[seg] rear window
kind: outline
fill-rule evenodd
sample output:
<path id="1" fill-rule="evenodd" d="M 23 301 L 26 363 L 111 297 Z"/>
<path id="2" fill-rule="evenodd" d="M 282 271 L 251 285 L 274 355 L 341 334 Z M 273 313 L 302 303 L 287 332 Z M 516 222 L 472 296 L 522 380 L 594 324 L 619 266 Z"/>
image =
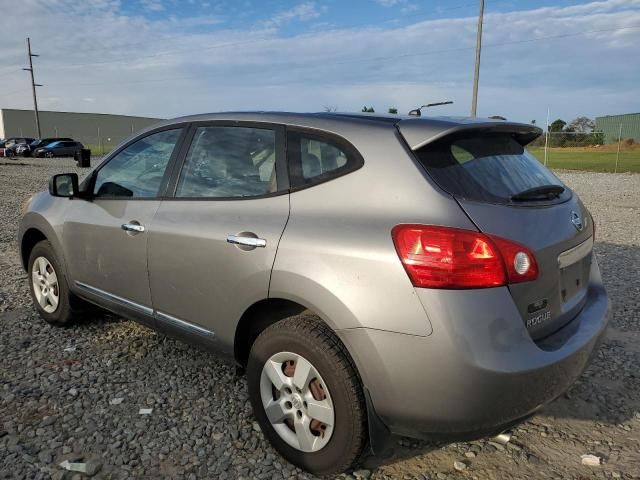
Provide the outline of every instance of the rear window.
<path id="1" fill-rule="evenodd" d="M 452 135 L 431 143 L 416 152 L 418 159 L 438 185 L 447 192 L 457 197 L 477 201 L 493 203 L 511 203 L 511 197 L 527 190 L 548 185 L 559 185 L 565 187 L 560 180 L 547 169 L 508 133 L 499 133 L 475 132 Z M 557 200 L 563 201 L 571 195 L 566 188 Z"/>

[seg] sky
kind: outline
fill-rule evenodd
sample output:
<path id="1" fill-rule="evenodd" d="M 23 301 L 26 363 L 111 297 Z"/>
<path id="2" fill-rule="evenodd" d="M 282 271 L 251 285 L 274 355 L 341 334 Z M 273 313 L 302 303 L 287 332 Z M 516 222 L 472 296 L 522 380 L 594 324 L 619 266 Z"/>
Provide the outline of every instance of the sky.
<path id="1" fill-rule="evenodd" d="M 0 33 L 0 108 L 33 108 L 29 75 L 21 69 L 27 65 L 26 36 L 31 38 L 34 60 L 39 106 L 44 110 L 110 113 L 169 118 L 193 113 L 252 110 L 319 111 L 329 107 L 342 111 L 358 111 L 366 104 L 381 113 L 392 107 L 404 113 L 425 103 L 450 100 L 455 103 L 424 112 L 439 115 L 470 115 L 479 0 L 109 0 L 0 0 L 0 11 L 5 12 Z M 511 120 L 545 124 L 548 110 L 552 119 L 640 112 L 640 0 L 486 0 L 478 105 L 478 116 L 501 115 Z"/>

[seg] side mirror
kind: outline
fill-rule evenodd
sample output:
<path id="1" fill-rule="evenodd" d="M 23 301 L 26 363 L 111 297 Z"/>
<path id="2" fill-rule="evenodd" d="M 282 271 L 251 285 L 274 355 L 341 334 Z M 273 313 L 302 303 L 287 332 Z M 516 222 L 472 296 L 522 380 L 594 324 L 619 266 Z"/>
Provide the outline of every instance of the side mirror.
<path id="1" fill-rule="evenodd" d="M 49 184 L 49 192 L 52 196 L 59 197 L 65 197 L 70 198 L 78 196 L 79 190 L 78 175 L 75 173 L 67 173 L 65 174 L 58 174 L 51 177 Z"/>

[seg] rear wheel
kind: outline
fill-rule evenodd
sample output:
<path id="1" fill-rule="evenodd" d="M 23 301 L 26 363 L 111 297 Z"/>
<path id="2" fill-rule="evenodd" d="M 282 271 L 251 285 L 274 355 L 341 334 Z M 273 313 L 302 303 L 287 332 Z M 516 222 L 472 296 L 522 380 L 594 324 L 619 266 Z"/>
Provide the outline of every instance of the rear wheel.
<path id="1" fill-rule="evenodd" d="M 77 314 L 86 308 L 86 304 L 72 294 L 69 290 L 66 278 L 49 242 L 44 239 L 34 246 L 29 257 L 28 265 L 30 292 L 35 306 L 40 316 L 49 323 L 56 326 L 62 326 L 70 324 L 77 316 Z"/>
<path id="2" fill-rule="evenodd" d="M 255 415 L 265 435 L 280 454 L 292 463 L 315 474 L 335 474 L 350 468 L 358 459 L 367 441 L 366 409 L 361 382 L 348 353 L 333 331 L 315 317 L 293 317 L 270 326 L 259 335 L 252 347 L 247 369 L 250 398 Z"/>

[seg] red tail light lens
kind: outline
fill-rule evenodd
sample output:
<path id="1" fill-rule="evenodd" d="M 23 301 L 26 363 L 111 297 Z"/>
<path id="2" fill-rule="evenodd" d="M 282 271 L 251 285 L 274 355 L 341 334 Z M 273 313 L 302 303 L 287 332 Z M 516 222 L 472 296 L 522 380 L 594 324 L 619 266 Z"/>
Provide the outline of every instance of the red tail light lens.
<path id="1" fill-rule="evenodd" d="M 399 256 L 414 286 L 428 288 L 455 289 L 484 288 L 501 286 L 505 284 L 532 280 L 537 278 L 537 266 L 533 254 L 525 247 L 501 238 L 493 237 L 474 231 L 446 227 L 404 224 L 393 227 L 392 237 Z"/>

